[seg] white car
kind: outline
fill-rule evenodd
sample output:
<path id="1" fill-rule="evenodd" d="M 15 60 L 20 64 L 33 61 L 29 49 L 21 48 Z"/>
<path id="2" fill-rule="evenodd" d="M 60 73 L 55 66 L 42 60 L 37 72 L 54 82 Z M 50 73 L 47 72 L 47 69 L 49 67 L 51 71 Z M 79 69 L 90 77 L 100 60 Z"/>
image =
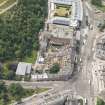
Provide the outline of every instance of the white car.
<path id="1" fill-rule="evenodd" d="M 80 57 L 80 63 L 82 61 Z"/>
<path id="2" fill-rule="evenodd" d="M 91 84 L 91 80 L 87 81 L 90 83 L 88 84 Z"/>
<path id="3" fill-rule="evenodd" d="M 87 105 L 87 99 L 85 97 L 84 101 L 85 105 Z"/>
<path id="4" fill-rule="evenodd" d="M 90 25 L 89 29 L 90 27 L 90 30 L 93 30 L 93 25 Z"/>
<path id="5" fill-rule="evenodd" d="M 85 45 L 86 41 L 86 39 L 83 40 L 83 45 Z"/>

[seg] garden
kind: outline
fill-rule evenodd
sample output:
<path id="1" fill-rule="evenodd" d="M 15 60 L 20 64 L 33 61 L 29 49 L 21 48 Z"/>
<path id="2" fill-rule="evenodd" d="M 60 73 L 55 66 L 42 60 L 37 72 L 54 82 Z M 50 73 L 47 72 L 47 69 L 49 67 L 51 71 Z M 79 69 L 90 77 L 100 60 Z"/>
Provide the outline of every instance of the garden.
<path id="1" fill-rule="evenodd" d="M 71 14 L 71 6 L 69 5 L 64 5 L 56 4 L 56 7 L 54 16 L 67 17 L 68 18 Z"/>

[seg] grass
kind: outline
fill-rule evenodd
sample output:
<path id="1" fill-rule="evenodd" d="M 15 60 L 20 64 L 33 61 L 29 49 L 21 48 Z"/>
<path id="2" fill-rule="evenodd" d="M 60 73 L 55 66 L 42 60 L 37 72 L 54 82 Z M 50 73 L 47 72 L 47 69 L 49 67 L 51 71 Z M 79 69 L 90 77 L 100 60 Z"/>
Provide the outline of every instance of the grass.
<path id="1" fill-rule="evenodd" d="M 34 91 L 35 94 L 38 94 L 49 90 L 49 88 L 36 88 Z"/>
<path id="2" fill-rule="evenodd" d="M 83 99 L 78 99 L 78 103 L 80 103 L 80 105 L 83 105 Z"/>
<path id="3" fill-rule="evenodd" d="M 95 105 L 105 105 L 105 102 L 101 99 L 98 97 L 97 98 L 97 104 Z"/>
<path id="4" fill-rule="evenodd" d="M 61 5 L 56 5 L 56 8 L 54 16 L 55 16 L 68 17 L 69 17 L 69 16 L 71 13 L 71 6 Z"/>
<path id="5" fill-rule="evenodd" d="M 24 58 L 23 62 L 34 63 L 35 63 L 35 62 L 37 58 L 37 51 L 33 51 L 31 55 L 32 56 L 25 57 L 25 60 Z"/>
<path id="6" fill-rule="evenodd" d="M 38 88 L 34 89 L 25 89 L 26 93 L 26 95 L 22 98 L 25 98 L 31 96 L 35 94 L 39 94 L 46 91 L 50 90 L 50 88 Z"/>
<path id="7" fill-rule="evenodd" d="M 3 74 L 7 75 L 9 71 L 7 67 L 8 64 L 6 63 L 2 66 L 4 67 L 3 72 Z"/>
<path id="8" fill-rule="evenodd" d="M 101 5 L 103 6 L 96 6 L 97 8 L 98 9 L 104 12 L 105 12 L 105 5 Z"/>
<path id="9" fill-rule="evenodd" d="M 22 98 L 25 98 L 31 96 L 35 94 L 38 94 L 49 90 L 49 88 L 37 88 L 35 89 L 25 89 L 26 91 L 26 95 Z"/>
<path id="10" fill-rule="evenodd" d="M 15 2 L 17 1 L 15 0 L 8 0 L 4 5 L 0 6 L 0 9 L 4 9 L 8 7 L 14 3 Z"/>
<path id="11" fill-rule="evenodd" d="M 25 89 L 25 95 L 22 98 L 25 98 L 34 95 L 34 94 L 38 94 L 49 90 L 50 88 L 36 88 L 36 89 Z M 15 102 L 15 99 L 16 97 L 11 96 L 8 92 L 9 97 L 10 100 L 9 100 L 9 104 L 14 103 Z M 2 100 L 0 100 L 0 103 L 2 103 Z M 2 104 L 0 104 L 0 105 L 2 105 Z"/>
<path id="12" fill-rule="evenodd" d="M 5 1 L 7 0 L 0 0 L 0 4 Z"/>

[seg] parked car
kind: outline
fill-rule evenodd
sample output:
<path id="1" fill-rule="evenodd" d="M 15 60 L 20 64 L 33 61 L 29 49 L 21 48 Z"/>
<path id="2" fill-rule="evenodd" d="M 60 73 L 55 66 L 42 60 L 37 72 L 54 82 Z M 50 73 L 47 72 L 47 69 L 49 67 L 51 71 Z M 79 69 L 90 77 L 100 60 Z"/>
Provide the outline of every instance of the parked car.
<path id="1" fill-rule="evenodd" d="M 90 30 L 93 30 L 93 25 L 90 25 L 89 29 L 90 27 Z"/>
<path id="2" fill-rule="evenodd" d="M 84 101 L 85 105 L 88 105 L 87 99 L 85 97 Z"/>

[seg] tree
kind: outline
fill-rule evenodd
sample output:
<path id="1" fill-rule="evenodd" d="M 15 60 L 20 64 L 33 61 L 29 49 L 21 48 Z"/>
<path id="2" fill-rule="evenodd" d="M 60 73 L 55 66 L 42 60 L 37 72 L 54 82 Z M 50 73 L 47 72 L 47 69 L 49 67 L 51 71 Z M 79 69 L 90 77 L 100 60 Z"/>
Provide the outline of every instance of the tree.
<path id="1" fill-rule="evenodd" d="M 2 79 L 2 77 L 3 67 L 1 63 L 0 64 L 0 79 Z"/>
<path id="2" fill-rule="evenodd" d="M 60 71 L 60 67 L 58 63 L 54 63 L 52 67 L 50 69 L 50 73 L 54 74 L 59 72 Z"/>
<path id="3" fill-rule="evenodd" d="M 4 82 L 0 81 L 0 94 L 1 94 L 7 91 L 6 87 Z"/>
<path id="4" fill-rule="evenodd" d="M 23 59 L 31 54 L 33 50 L 38 50 L 39 46 L 38 39 L 38 34 L 41 28 L 43 28 L 44 24 L 44 21 L 47 14 L 47 0 L 18 0 L 18 4 L 11 9 L 9 10 L 7 14 L 1 16 L 0 19 L 0 61 L 11 60 L 23 60 Z"/>
<path id="5" fill-rule="evenodd" d="M 14 84 L 14 83 L 9 86 L 9 91 L 11 95 L 15 97 L 16 101 L 21 102 L 21 98 L 24 96 L 25 92 L 24 88 L 19 84 Z"/>
<path id="6" fill-rule="evenodd" d="M 9 80 L 15 80 L 15 77 L 16 75 L 14 71 L 10 70 L 8 73 L 7 78 Z"/>
<path id="7" fill-rule="evenodd" d="M 102 99 L 98 98 L 97 101 L 97 105 L 105 105 L 105 103 Z"/>
<path id="8" fill-rule="evenodd" d="M 2 95 L 3 103 L 2 105 L 8 105 L 9 99 L 9 97 L 7 93 L 3 93 Z"/>
<path id="9" fill-rule="evenodd" d="M 8 97 L 7 91 L 8 91 L 6 86 L 4 82 L 0 81 L 0 105 L 4 105 L 8 105 L 9 99 L 9 95 Z M 1 103 L 2 103 L 3 104 L 1 104 Z"/>
<path id="10" fill-rule="evenodd" d="M 103 24 L 102 23 L 99 27 L 99 31 L 103 32 L 105 28 L 105 21 L 104 19 Z"/>
<path id="11" fill-rule="evenodd" d="M 94 5 L 98 6 L 102 6 L 102 0 L 91 0 L 91 3 Z"/>

